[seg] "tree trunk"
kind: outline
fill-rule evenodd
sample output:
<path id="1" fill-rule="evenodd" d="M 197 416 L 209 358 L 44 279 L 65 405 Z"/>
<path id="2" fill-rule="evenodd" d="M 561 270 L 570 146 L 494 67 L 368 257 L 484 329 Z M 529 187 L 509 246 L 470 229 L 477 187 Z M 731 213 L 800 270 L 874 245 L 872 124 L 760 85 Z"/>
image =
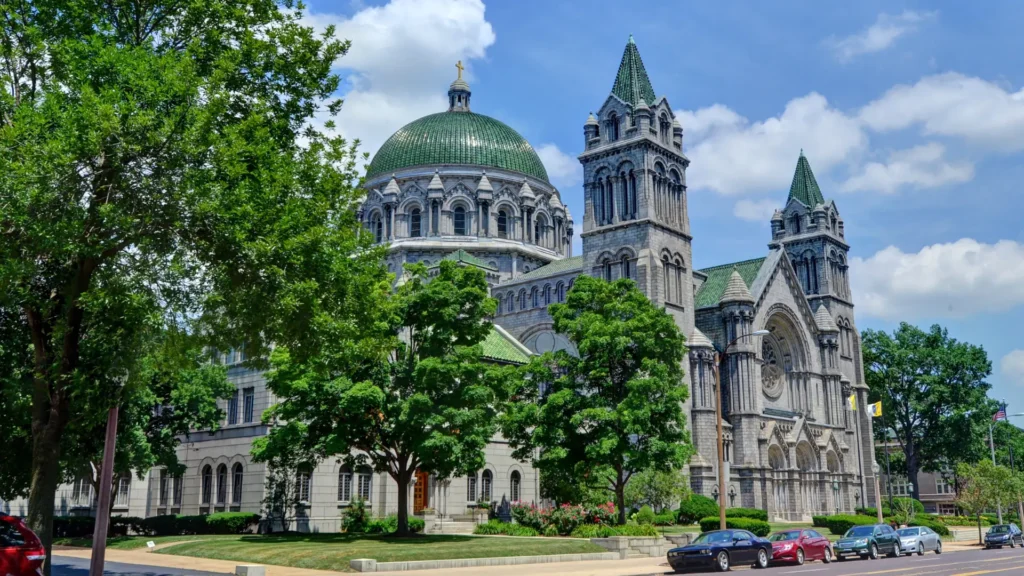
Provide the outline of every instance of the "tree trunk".
<path id="1" fill-rule="evenodd" d="M 978 529 L 979 535 L 979 545 L 983 545 L 984 541 L 982 527 L 982 520 L 980 512 L 977 516 Z"/>
<path id="2" fill-rule="evenodd" d="M 617 476 L 615 486 L 615 491 L 616 505 L 618 508 L 618 524 L 625 524 L 626 522 L 625 495 L 624 497 L 625 484 L 621 470 L 617 471 Z"/>
<path id="3" fill-rule="evenodd" d="M 44 567 L 44 576 L 50 576 L 55 492 L 59 483 L 59 465 L 61 428 L 54 415 L 52 420 L 47 423 L 33 423 L 33 449 L 31 467 L 31 485 L 29 494 L 27 524 L 39 537 L 46 551 L 46 561 Z"/>
<path id="4" fill-rule="evenodd" d="M 398 490 L 398 494 L 397 527 L 395 535 L 403 537 L 411 535 L 408 524 L 409 516 L 408 512 L 409 508 L 409 485 L 412 475 L 412 471 L 407 471 L 403 465 L 399 470 L 397 474 L 393 476 L 396 482 Z"/>
<path id="5" fill-rule="evenodd" d="M 916 452 L 916 447 L 910 434 L 908 434 L 907 443 L 907 451 L 905 459 L 906 463 L 908 481 L 912 484 L 913 488 L 911 492 L 911 497 L 916 500 L 919 500 L 920 488 L 918 480 L 919 467 L 918 456 Z"/>

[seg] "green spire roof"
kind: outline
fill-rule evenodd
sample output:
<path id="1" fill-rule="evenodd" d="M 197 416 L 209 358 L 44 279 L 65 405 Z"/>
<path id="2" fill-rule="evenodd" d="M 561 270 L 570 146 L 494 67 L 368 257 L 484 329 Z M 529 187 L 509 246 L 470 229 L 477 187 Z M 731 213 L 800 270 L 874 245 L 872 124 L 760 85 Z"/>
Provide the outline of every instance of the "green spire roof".
<path id="1" fill-rule="evenodd" d="M 448 260 L 471 265 L 487 270 L 497 272 L 496 268 L 486 263 L 482 260 L 460 248 L 458 251 L 451 253 L 444 257 L 444 260 Z"/>
<path id="2" fill-rule="evenodd" d="M 644 67 L 632 35 L 630 35 L 620 65 L 612 91 L 613 94 L 625 102 L 634 105 L 642 99 L 648 104 L 653 104 L 656 99 L 655 93 Z"/>
<path id="3" fill-rule="evenodd" d="M 824 204 L 824 199 L 810 166 L 809 163 L 801 150 L 789 194 L 789 199 L 795 198 L 807 206 L 812 208 L 819 204 Z"/>
<path id="4" fill-rule="evenodd" d="M 695 295 L 695 309 L 711 307 L 717 307 L 725 292 L 734 271 L 738 273 L 749 291 L 751 286 L 766 258 L 759 258 L 750 260 L 716 266 L 698 271 L 708 276 Z"/>

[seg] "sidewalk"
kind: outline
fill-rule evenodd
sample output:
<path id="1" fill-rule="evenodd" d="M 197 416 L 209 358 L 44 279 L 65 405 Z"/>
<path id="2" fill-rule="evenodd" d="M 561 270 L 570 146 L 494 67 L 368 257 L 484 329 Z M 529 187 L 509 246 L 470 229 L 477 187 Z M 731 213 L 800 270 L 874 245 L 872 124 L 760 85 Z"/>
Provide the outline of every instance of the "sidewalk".
<path id="1" fill-rule="evenodd" d="M 105 561 L 128 564 L 153 566 L 229 574 L 235 574 L 235 566 L 245 564 L 241 562 L 196 558 L 152 553 L 147 550 L 125 550 L 107 549 L 105 555 Z M 265 565 L 267 576 L 340 576 L 341 573 L 326 571 L 277 566 Z M 54 556 L 61 556 L 87 559 L 91 557 L 91 549 L 76 549 L 64 548 L 53 550 Z"/>

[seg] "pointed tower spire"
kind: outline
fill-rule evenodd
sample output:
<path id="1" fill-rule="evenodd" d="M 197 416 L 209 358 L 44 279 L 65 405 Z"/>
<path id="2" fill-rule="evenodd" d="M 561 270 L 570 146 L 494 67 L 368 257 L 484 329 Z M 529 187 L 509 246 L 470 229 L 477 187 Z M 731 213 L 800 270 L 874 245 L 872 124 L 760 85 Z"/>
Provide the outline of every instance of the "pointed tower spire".
<path id="1" fill-rule="evenodd" d="M 721 304 L 732 302 L 754 303 L 754 299 L 738 270 L 734 268 L 719 302 Z"/>
<path id="2" fill-rule="evenodd" d="M 801 149 L 787 201 L 794 198 L 798 200 L 807 206 L 812 208 L 817 205 L 825 202 L 820 189 L 806 157 Z"/>
<path id="3" fill-rule="evenodd" d="M 644 67 L 638 50 L 631 34 L 621 59 L 620 66 L 611 93 L 630 105 L 636 105 L 641 99 L 651 104 L 656 101 L 655 93 Z"/>

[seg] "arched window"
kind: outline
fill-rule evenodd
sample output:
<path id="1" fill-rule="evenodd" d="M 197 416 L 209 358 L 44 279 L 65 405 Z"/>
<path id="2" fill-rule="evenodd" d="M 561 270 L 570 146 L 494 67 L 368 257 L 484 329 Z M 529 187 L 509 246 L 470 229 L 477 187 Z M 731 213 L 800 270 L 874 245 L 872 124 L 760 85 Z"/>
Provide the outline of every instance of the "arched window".
<path id="1" fill-rule="evenodd" d="M 344 466 L 339 470 L 338 483 L 338 501 L 346 503 L 351 501 L 352 497 L 352 493 L 353 475 L 351 470 L 348 466 Z"/>
<path id="2" fill-rule="evenodd" d="M 662 141 L 667 143 L 669 140 L 669 128 L 671 124 L 669 122 L 666 115 L 662 113 L 659 120 L 660 134 Z"/>
<path id="3" fill-rule="evenodd" d="M 564 302 L 565 296 L 565 287 L 564 283 L 560 282 L 556 285 L 555 289 L 557 302 L 561 303 Z"/>
<path id="4" fill-rule="evenodd" d="M 631 218 L 636 218 L 637 214 L 637 199 L 636 178 L 635 173 L 631 170 L 629 174 L 628 182 L 629 188 L 629 196 L 630 214 Z"/>
<path id="5" fill-rule="evenodd" d="M 551 304 L 551 285 L 545 285 L 543 292 L 543 298 L 544 306 L 547 306 Z"/>
<path id="6" fill-rule="evenodd" d="M 307 467 L 303 467 L 298 471 L 296 479 L 296 488 L 299 502 L 306 503 L 310 502 L 311 488 L 311 470 Z"/>
<path id="7" fill-rule="evenodd" d="M 439 203 L 435 201 L 436 202 L 432 202 L 431 211 L 431 234 L 438 235 L 440 216 L 440 210 Z"/>
<path id="8" fill-rule="evenodd" d="M 506 296 L 507 313 L 513 313 L 515 310 L 515 306 L 514 308 L 515 301 L 513 293 L 509 292 Z"/>
<path id="9" fill-rule="evenodd" d="M 227 487 L 228 477 L 226 465 L 222 464 L 217 467 L 217 504 L 221 505 L 225 504 L 227 497 Z"/>
<path id="10" fill-rule="evenodd" d="M 672 273 L 671 268 L 671 264 L 669 261 L 668 256 L 663 256 L 663 265 L 664 287 L 664 297 L 666 301 L 672 301 L 671 280 Z"/>
<path id="11" fill-rule="evenodd" d="M 475 473 L 467 476 L 467 502 L 477 502 L 477 477 Z"/>
<path id="12" fill-rule="evenodd" d="M 503 298 L 500 294 L 495 297 L 497 303 L 495 315 L 501 315 L 504 310 Z"/>
<path id="13" fill-rule="evenodd" d="M 516 502 L 521 500 L 521 477 L 519 471 L 512 471 L 510 478 L 510 487 L 511 501 Z"/>
<path id="14" fill-rule="evenodd" d="M 614 112 L 612 112 L 609 117 L 609 141 L 615 141 L 619 139 L 619 120 L 617 114 Z"/>
<path id="15" fill-rule="evenodd" d="M 233 467 L 232 478 L 232 503 L 236 504 L 240 504 L 242 499 L 243 477 L 243 467 L 241 463 L 236 463 Z"/>
<path id="16" fill-rule="evenodd" d="M 375 242 L 379 243 L 383 241 L 383 223 L 379 213 L 374 213 L 371 217 L 371 223 L 370 228 L 372 233 L 374 234 Z"/>
<path id="17" fill-rule="evenodd" d="M 676 288 L 676 302 L 680 304 L 684 303 L 683 294 L 683 266 L 681 260 L 677 259 L 675 262 Z"/>
<path id="18" fill-rule="evenodd" d="M 621 259 L 621 272 L 623 278 L 631 279 L 632 278 L 628 256 L 623 255 Z"/>
<path id="19" fill-rule="evenodd" d="M 421 212 L 419 208 L 414 208 L 410 213 L 410 237 L 418 237 L 422 236 L 421 219 Z"/>
<path id="20" fill-rule="evenodd" d="M 454 227 L 454 235 L 466 235 L 466 210 L 461 206 L 459 206 L 454 209 L 453 215 Z"/>
<path id="21" fill-rule="evenodd" d="M 207 465 L 202 469 L 201 504 L 210 504 L 212 499 L 213 472 L 211 466 Z"/>
<path id="22" fill-rule="evenodd" d="M 509 234 L 508 233 L 508 216 L 506 210 L 499 210 L 497 220 L 498 236 L 501 238 L 507 238 Z"/>
<path id="23" fill-rule="evenodd" d="M 792 231 L 795 235 L 801 232 L 801 218 L 799 214 L 793 215 L 792 224 Z"/>
<path id="24" fill-rule="evenodd" d="M 481 489 L 480 500 L 487 502 L 492 502 L 493 473 L 489 470 L 484 470 L 481 475 Z"/>
<path id="25" fill-rule="evenodd" d="M 372 472 L 369 468 L 364 466 L 357 470 L 356 480 L 357 484 L 356 488 L 358 497 L 362 500 L 369 501 L 371 497 L 372 476 Z"/>
<path id="26" fill-rule="evenodd" d="M 609 282 L 612 280 L 612 265 L 610 259 L 606 258 L 603 262 L 604 279 Z"/>
<path id="27" fill-rule="evenodd" d="M 527 307 L 527 294 L 524 288 L 519 294 L 519 298 L 520 310 L 525 310 Z"/>
<path id="28" fill-rule="evenodd" d="M 530 298 L 531 302 L 531 306 L 535 308 L 539 306 L 539 294 L 538 289 L 535 287 L 531 289 Z"/>
<path id="29" fill-rule="evenodd" d="M 606 221 L 605 216 L 605 187 L 603 177 L 599 176 L 593 187 L 595 192 L 594 199 L 595 204 L 594 209 L 599 225 L 603 225 Z"/>

